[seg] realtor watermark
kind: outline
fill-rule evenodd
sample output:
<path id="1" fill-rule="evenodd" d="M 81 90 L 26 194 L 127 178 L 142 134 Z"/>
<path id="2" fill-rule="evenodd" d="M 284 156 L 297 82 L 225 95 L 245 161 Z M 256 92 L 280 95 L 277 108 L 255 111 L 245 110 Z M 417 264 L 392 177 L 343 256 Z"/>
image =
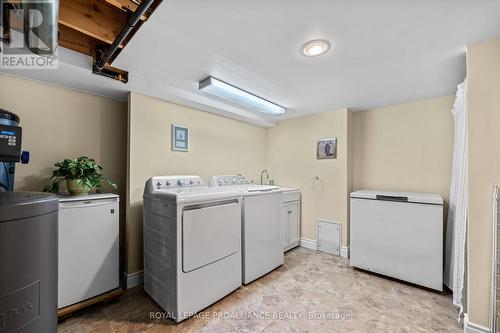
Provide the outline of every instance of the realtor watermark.
<path id="1" fill-rule="evenodd" d="M 232 312 L 218 311 L 201 311 L 203 312 L 191 313 L 192 312 L 178 314 L 184 318 L 194 317 L 192 318 L 214 319 L 219 319 L 228 320 L 235 319 L 239 320 L 243 319 L 264 320 L 327 320 L 336 321 L 351 320 L 353 319 L 351 314 L 346 312 L 318 312 L 312 311 L 308 312 L 294 311 L 236 311 Z M 166 320 L 175 318 L 174 313 L 164 312 L 150 312 L 149 317 L 151 319 L 162 319 Z"/>
<path id="2" fill-rule="evenodd" d="M 9 69 L 58 69 L 57 56 L 49 57 L 36 55 L 32 55 L 18 54 L 19 55 L 11 54 L 7 55 L 3 54 L 1 56 L 1 64 L 0 68 Z"/>
<path id="3" fill-rule="evenodd" d="M 0 54 L 0 68 L 5 69 L 58 69 L 58 50 L 57 46 L 58 32 L 57 20 L 58 16 L 58 0 L 24 0 L 22 1 L 0 0 L 0 17 L 1 21 L 0 28 L 1 43 Z"/>

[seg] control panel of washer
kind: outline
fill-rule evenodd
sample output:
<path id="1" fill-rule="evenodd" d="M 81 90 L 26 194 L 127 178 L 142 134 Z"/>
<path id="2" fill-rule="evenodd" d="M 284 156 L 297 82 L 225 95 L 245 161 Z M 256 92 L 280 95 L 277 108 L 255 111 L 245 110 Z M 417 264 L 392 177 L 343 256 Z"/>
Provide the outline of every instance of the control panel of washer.
<path id="1" fill-rule="evenodd" d="M 251 184 L 251 182 L 245 177 L 241 175 L 221 175 L 219 176 L 213 176 L 211 183 L 212 186 L 221 186 L 236 185 L 240 185 Z"/>
<path id="2" fill-rule="evenodd" d="M 193 187 L 206 186 L 206 185 L 200 176 L 158 176 L 151 179 L 153 185 L 155 189 L 163 189 L 178 188 Z"/>

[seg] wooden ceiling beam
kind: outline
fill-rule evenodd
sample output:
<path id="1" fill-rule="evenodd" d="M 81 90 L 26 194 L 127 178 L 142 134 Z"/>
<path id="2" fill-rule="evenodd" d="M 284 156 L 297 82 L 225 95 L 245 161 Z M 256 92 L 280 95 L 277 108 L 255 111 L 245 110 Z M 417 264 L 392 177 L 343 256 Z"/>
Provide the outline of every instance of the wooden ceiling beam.
<path id="1" fill-rule="evenodd" d="M 134 12 L 136 11 L 139 5 L 134 1 L 132 0 L 103 0 L 107 3 L 121 10 L 127 11 Z M 149 13 L 144 14 L 141 18 L 142 21 L 146 21 L 148 19 Z"/>
<path id="2" fill-rule="evenodd" d="M 107 50 L 106 47 L 112 44 L 123 29 L 127 27 L 127 22 L 132 14 L 136 12 L 143 0 L 60 0 L 59 15 L 59 45 L 61 46 L 92 57 L 94 60 L 93 72 L 97 74 L 112 78 L 124 82 L 128 82 L 128 72 L 115 68 L 110 65 L 122 49 L 150 16 L 163 0 L 155 0 L 149 8 L 143 15 L 121 44 L 119 49 L 114 52 L 106 65 L 102 69 L 96 67 L 96 62 L 99 57 L 97 53 L 100 50 Z"/>
<path id="3" fill-rule="evenodd" d="M 135 12 L 137 9 L 139 5 L 137 5 L 134 1 L 130 0 L 104 0 L 108 3 L 118 8 L 126 10 L 131 10 L 129 11 Z"/>
<path id="4" fill-rule="evenodd" d="M 90 36 L 68 27 L 63 25 L 59 25 L 59 45 L 62 47 L 93 57 L 95 56 L 95 51 L 97 46 L 103 44 L 110 45 Z"/>
<path id="5" fill-rule="evenodd" d="M 110 45 L 83 33 L 63 25 L 59 25 L 59 44 L 60 46 L 89 56 L 94 57 L 96 48 L 99 45 Z M 123 44 L 122 46 L 119 48 L 123 48 Z"/>
<path id="6" fill-rule="evenodd" d="M 94 55 L 95 49 L 98 41 L 96 39 L 89 36 L 71 28 L 67 27 L 63 25 L 59 25 L 59 45 L 62 47 L 93 57 Z"/>
<path id="7" fill-rule="evenodd" d="M 99 0 L 61 0 L 59 12 L 59 24 L 72 29 L 108 44 L 112 43 L 116 37 L 126 24 L 127 20 L 127 14 Z"/>

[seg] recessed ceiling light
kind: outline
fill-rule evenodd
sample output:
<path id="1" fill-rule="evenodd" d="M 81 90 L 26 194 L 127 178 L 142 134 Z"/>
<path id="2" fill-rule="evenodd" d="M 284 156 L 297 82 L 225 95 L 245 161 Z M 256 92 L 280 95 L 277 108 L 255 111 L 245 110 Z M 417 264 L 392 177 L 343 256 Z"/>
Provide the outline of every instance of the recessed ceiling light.
<path id="1" fill-rule="evenodd" d="M 320 39 L 316 39 L 318 40 L 312 40 L 304 44 L 301 48 L 301 53 L 306 56 L 308 57 L 312 57 L 319 56 L 325 54 L 329 50 L 331 46 L 329 42 L 326 40 Z"/>

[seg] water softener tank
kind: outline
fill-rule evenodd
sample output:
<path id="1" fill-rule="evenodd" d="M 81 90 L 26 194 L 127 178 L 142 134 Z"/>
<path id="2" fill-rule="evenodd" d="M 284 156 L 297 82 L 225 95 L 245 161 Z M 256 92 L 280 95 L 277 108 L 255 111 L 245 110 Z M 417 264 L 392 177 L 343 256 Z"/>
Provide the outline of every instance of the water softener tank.
<path id="1" fill-rule="evenodd" d="M 1 192 L 0 197 L 0 332 L 47 333 L 55 333 L 57 329 L 58 273 L 58 199 L 53 194 L 30 192 Z"/>
<path id="2" fill-rule="evenodd" d="M 14 184 L 15 166 L 15 162 L 9 162 L 3 161 L 0 157 L 0 192 L 13 191 Z M 20 119 L 18 115 L 2 109 L 0 109 L 0 125 L 13 126 L 18 127 L 20 123 Z M 0 139 L 7 140 L 7 136 L 5 139 L 3 137 L 8 135 L 6 134 L 0 133 Z"/>

